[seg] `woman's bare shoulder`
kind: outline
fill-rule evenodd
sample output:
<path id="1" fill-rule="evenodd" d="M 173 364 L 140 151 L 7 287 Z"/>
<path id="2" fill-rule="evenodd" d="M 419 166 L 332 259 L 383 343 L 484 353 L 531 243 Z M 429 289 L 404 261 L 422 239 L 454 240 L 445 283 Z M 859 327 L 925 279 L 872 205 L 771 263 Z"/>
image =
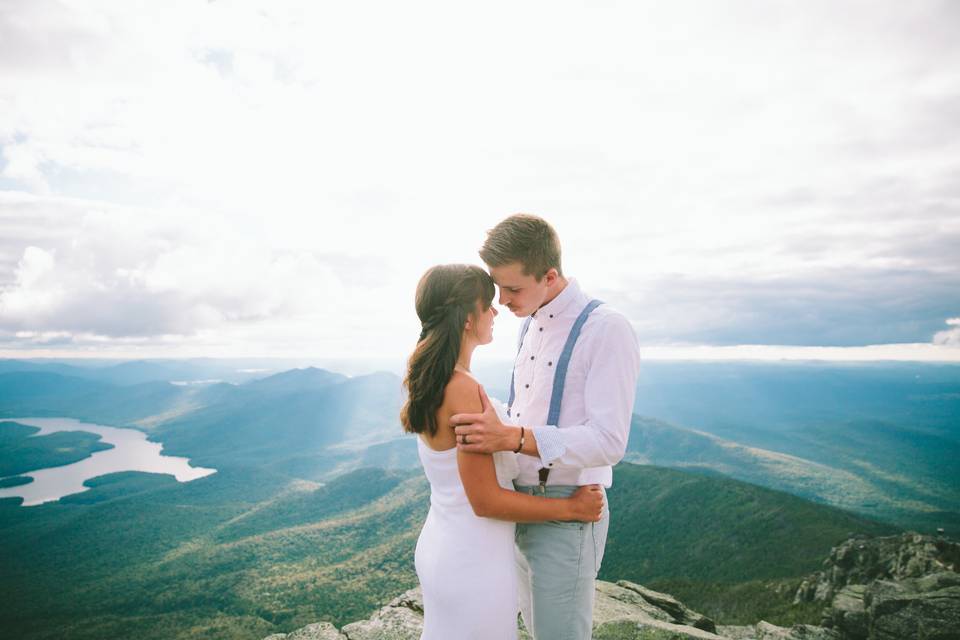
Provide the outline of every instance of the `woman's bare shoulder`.
<path id="1" fill-rule="evenodd" d="M 455 370 L 446 386 L 443 404 L 450 414 L 461 413 L 481 413 L 482 409 L 479 393 L 480 384 L 473 378 L 467 374 Z"/>

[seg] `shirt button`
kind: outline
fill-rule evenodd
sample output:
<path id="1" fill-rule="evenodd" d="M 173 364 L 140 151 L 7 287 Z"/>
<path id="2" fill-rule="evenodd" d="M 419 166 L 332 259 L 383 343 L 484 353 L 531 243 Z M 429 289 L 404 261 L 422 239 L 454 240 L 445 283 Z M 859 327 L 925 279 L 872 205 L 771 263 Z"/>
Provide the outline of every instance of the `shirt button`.
<path id="1" fill-rule="evenodd" d="M 534 360 L 535 358 L 535 356 L 531 356 L 531 358 L 529 359 Z"/>
<path id="2" fill-rule="evenodd" d="M 525 388 L 529 388 L 530 385 L 529 384 L 525 384 Z"/>
<path id="3" fill-rule="evenodd" d="M 542 333 L 543 330 L 542 326 L 541 328 L 540 326 L 539 331 L 541 331 Z"/>
<path id="4" fill-rule="evenodd" d="M 552 361 L 550 361 L 549 363 L 548 361 L 548 366 L 552 366 Z"/>

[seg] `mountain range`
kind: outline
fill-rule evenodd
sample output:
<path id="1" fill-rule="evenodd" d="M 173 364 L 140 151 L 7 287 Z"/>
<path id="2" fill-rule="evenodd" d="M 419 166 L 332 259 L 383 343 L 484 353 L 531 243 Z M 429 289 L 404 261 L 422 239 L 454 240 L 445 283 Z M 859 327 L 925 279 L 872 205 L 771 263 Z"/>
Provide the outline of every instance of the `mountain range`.
<path id="1" fill-rule="evenodd" d="M 921 531 L 960 534 L 960 400 L 960 366 L 900 364 L 871 367 L 844 365 L 693 364 L 660 363 L 645 366 L 637 397 L 645 413 L 634 414 L 626 460 L 733 477 Z M 132 427 L 145 431 L 151 440 L 163 442 L 165 454 L 189 457 L 196 466 L 217 468 L 226 464 L 243 463 L 278 469 L 308 480 L 323 481 L 359 465 L 404 469 L 418 466 L 414 442 L 402 435 L 397 418 L 402 398 L 401 379 L 387 371 L 351 377 L 312 367 L 287 371 L 241 383 L 176 384 L 162 380 L 120 385 L 97 379 L 36 370 L 36 363 L 26 363 L 27 371 L 14 371 L 14 360 L 0 363 L 0 417 L 67 416 L 103 424 Z M 142 378 L 189 373 L 189 364 L 142 362 L 135 369 Z M 679 394 L 686 378 L 690 390 Z"/>
<path id="2" fill-rule="evenodd" d="M 22 507 L 18 498 L 0 499 L 0 626 L 18 637 L 260 638 L 326 620 L 339 626 L 360 619 L 416 583 L 411 554 L 427 508 L 429 489 L 418 466 L 414 436 L 399 434 L 400 378 L 385 372 L 350 377 L 317 368 L 294 369 L 240 383 L 174 384 L 160 379 L 124 385 L 47 370 L 0 372 L 0 417 L 61 416 L 139 429 L 164 445 L 164 454 L 189 456 L 193 465 L 216 468 L 217 473 L 182 484 L 162 474 L 123 471 L 87 480 L 90 490 L 35 507 Z M 634 415 L 627 460 L 616 467 L 609 498 L 614 517 L 600 578 L 632 581 L 672 594 L 722 624 L 817 622 L 818 610 L 791 597 L 835 545 L 853 535 L 878 536 L 957 525 L 956 482 L 930 480 L 952 470 L 950 430 L 933 426 L 935 410 L 929 408 L 911 440 L 912 423 L 899 424 L 893 436 L 883 423 L 876 427 L 876 448 L 863 446 L 863 432 L 822 432 L 834 464 L 745 442 L 687 423 L 684 427 L 660 417 Z M 22 447 L 27 434 L 8 421 L 0 423 L 0 463 L 20 463 L 16 473 L 29 474 Z M 56 451 L 59 434 L 31 438 L 37 465 Z M 900 443 L 914 458 L 891 467 L 891 449 Z M 94 441 L 75 443 L 84 456 L 93 450 Z M 856 464 L 842 458 L 843 449 L 856 453 Z M 798 430 L 783 428 L 784 444 Z"/>

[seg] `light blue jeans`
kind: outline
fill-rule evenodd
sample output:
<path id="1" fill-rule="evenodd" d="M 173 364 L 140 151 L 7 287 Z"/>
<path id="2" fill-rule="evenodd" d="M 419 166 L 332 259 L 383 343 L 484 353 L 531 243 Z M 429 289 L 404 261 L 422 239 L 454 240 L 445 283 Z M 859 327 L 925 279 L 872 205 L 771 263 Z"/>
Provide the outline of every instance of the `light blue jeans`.
<path id="1" fill-rule="evenodd" d="M 604 511 L 601 520 L 596 523 L 553 521 L 538 523 L 517 523 L 515 536 L 520 608 L 525 626 L 536 640 L 590 640 L 592 633 L 592 618 L 595 594 L 595 580 L 601 564 L 609 525 L 610 515 L 604 492 Z M 547 486 L 543 491 L 539 486 L 514 485 L 519 492 L 550 497 L 568 497 L 579 487 L 566 485 Z"/>

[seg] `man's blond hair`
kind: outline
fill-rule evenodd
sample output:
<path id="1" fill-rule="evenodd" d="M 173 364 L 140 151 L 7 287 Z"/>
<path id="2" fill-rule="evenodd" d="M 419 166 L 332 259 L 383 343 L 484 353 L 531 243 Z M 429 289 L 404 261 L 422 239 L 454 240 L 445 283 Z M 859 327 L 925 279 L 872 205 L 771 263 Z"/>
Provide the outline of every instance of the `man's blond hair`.
<path id="1" fill-rule="evenodd" d="M 518 213 L 510 216 L 499 223 L 488 232 L 487 238 L 479 252 L 480 257 L 488 267 L 496 267 L 515 262 L 522 263 L 524 275 L 533 275 L 539 283 L 550 268 L 555 268 L 562 277 L 560 243 L 557 233 L 546 220 L 531 214 Z"/>

